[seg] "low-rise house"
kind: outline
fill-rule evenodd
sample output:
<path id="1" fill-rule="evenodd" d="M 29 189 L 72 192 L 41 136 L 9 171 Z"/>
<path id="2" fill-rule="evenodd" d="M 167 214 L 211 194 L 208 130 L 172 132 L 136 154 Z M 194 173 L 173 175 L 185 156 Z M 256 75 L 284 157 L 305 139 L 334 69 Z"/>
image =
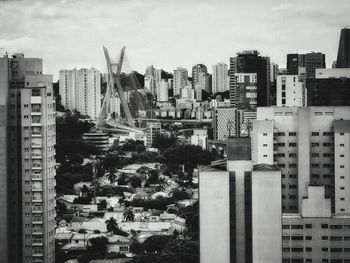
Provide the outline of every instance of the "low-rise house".
<path id="1" fill-rule="evenodd" d="M 77 244 L 81 245 L 88 246 L 88 242 L 89 236 L 92 234 L 86 233 L 74 233 L 71 239 L 71 244 Z"/>
<path id="2" fill-rule="evenodd" d="M 92 182 L 80 182 L 75 184 L 74 183 L 73 189 L 75 194 L 79 195 L 81 191 L 81 190 L 85 185 L 88 189 L 92 189 Z"/>
<path id="3" fill-rule="evenodd" d="M 74 201 L 77 197 L 78 199 L 78 195 L 63 195 L 61 196 L 60 196 L 56 198 L 56 202 L 63 203 L 66 207 L 67 209 L 71 209 L 77 205 L 73 203 L 75 202 Z"/>
<path id="4" fill-rule="evenodd" d="M 73 237 L 73 233 L 69 232 L 70 233 L 56 233 L 55 238 L 56 241 L 59 246 L 63 246 L 67 244 L 71 243 L 72 237 Z"/>
<path id="5" fill-rule="evenodd" d="M 151 195 L 151 199 L 155 200 L 156 199 L 159 197 L 168 198 L 169 196 L 169 194 L 165 192 L 161 191 L 157 192 Z"/>
<path id="6" fill-rule="evenodd" d="M 169 213 L 165 212 L 161 214 L 160 213 L 159 220 L 160 221 L 170 222 L 176 218 L 176 215 L 174 214 Z"/>
<path id="7" fill-rule="evenodd" d="M 117 235 L 112 235 L 114 236 L 110 236 L 106 237 L 108 238 L 107 252 L 110 253 L 129 253 L 130 251 L 130 247 L 132 242 L 131 238 Z"/>
<path id="8" fill-rule="evenodd" d="M 183 233 L 186 229 L 186 219 L 180 217 L 176 217 L 171 223 L 171 230 L 170 230 L 172 234 L 175 230 L 179 233 Z"/>
<path id="9" fill-rule="evenodd" d="M 190 206 L 196 203 L 198 201 L 194 199 L 185 199 L 183 200 L 177 201 L 177 206 L 182 208 L 185 207 Z"/>
<path id="10" fill-rule="evenodd" d="M 129 222 L 123 222 L 119 224 L 119 226 L 122 230 L 126 232 L 131 232 L 129 231 L 133 230 L 139 233 L 144 234 L 163 235 L 161 234 L 169 235 L 170 233 L 171 222 L 159 222 L 161 221 L 155 222 L 133 222 L 127 221 Z"/>

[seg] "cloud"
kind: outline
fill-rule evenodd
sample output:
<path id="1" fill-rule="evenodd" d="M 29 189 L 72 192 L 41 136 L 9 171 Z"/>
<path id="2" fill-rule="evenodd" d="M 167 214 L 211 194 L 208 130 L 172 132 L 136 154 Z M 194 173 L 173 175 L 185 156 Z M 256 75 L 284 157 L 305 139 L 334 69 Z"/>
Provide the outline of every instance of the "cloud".
<path id="1" fill-rule="evenodd" d="M 197 63 L 205 63 L 209 68 L 220 60 L 228 63 L 229 57 L 244 49 L 258 49 L 262 54 L 271 56 L 271 60 L 279 63 L 284 68 L 286 54 L 298 50 L 319 50 L 326 53 L 328 64 L 335 58 L 340 28 L 345 25 L 350 4 L 344 0 L 338 0 L 336 4 L 325 0 L 293 1 L 293 5 L 283 0 L 250 0 L 242 2 L 232 1 L 184 0 L 62 0 L 27 0 L 0 2 L 0 47 L 11 52 L 20 52 L 32 57 L 40 57 L 44 58 L 45 72 L 57 77 L 59 69 L 64 68 L 95 66 L 103 71 L 105 64 L 102 49 L 103 44 L 108 47 L 112 56 L 116 55 L 122 46 L 127 45 L 127 55 L 132 66 L 136 69 L 143 72 L 146 66 L 151 64 L 170 71 L 178 66 L 190 67 Z"/>

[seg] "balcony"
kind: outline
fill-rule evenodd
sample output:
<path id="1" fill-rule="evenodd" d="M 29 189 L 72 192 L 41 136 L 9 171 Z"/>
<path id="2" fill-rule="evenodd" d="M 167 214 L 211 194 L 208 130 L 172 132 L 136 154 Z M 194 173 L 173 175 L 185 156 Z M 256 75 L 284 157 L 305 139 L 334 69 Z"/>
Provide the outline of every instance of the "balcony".
<path id="1" fill-rule="evenodd" d="M 32 213 L 42 213 L 43 211 L 41 206 L 33 206 L 32 209 Z"/>
<path id="2" fill-rule="evenodd" d="M 31 104 L 41 104 L 42 100 L 41 101 L 41 96 L 31 96 Z"/>
<path id="3" fill-rule="evenodd" d="M 32 133 L 31 136 L 33 138 L 41 138 L 42 136 L 42 134 L 40 133 Z"/>
<path id="4" fill-rule="evenodd" d="M 32 224 L 37 225 L 42 225 L 43 222 L 41 217 L 34 217 L 32 220 Z"/>
<path id="5" fill-rule="evenodd" d="M 33 257 L 43 257 L 43 251 L 39 250 L 34 250 L 33 253 Z"/>
<path id="6" fill-rule="evenodd" d="M 42 126 L 41 122 L 33 122 L 32 121 L 31 126 L 36 127 L 41 127 Z"/>
<path id="7" fill-rule="evenodd" d="M 42 187 L 32 187 L 32 191 L 35 192 L 42 192 L 43 191 Z"/>
<path id="8" fill-rule="evenodd" d="M 42 248 L 43 244 L 43 240 L 41 239 L 33 239 L 32 246 L 41 246 Z"/>
<path id="9" fill-rule="evenodd" d="M 42 155 L 40 154 L 33 154 L 31 158 L 34 159 L 42 159 Z"/>
<path id="10" fill-rule="evenodd" d="M 32 177 L 32 181 L 42 181 L 43 179 L 41 173 L 40 175 L 38 174 L 34 174 Z"/>
<path id="11" fill-rule="evenodd" d="M 42 144 L 40 143 L 32 143 L 31 147 L 35 149 L 39 149 L 42 148 Z"/>
<path id="12" fill-rule="evenodd" d="M 41 203 L 44 201 L 41 199 L 32 199 L 32 202 L 35 203 Z"/>
<path id="13" fill-rule="evenodd" d="M 34 166 L 33 165 L 32 170 L 42 170 L 42 166 L 41 165 L 39 166 L 35 165 L 37 166 Z"/>
<path id="14" fill-rule="evenodd" d="M 34 235 L 43 235 L 43 230 L 39 228 L 33 228 L 32 233 Z"/>

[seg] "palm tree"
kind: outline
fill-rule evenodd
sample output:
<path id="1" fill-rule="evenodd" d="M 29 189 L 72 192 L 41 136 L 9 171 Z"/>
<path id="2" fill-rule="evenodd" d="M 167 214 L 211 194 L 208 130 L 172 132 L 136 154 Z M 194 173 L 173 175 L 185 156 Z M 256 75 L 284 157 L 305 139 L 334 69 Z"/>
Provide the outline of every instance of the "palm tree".
<path id="1" fill-rule="evenodd" d="M 107 176 L 107 178 L 111 181 L 109 182 L 114 183 L 116 181 L 116 177 L 115 170 L 116 169 L 113 168 L 109 169 L 109 172 Z"/>
<path id="2" fill-rule="evenodd" d="M 126 221 L 131 221 L 133 222 L 135 218 L 135 216 L 132 210 L 133 209 L 127 209 L 123 214 L 125 222 Z"/>
<path id="3" fill-rule="evenodd" d="M 111 218 L 105 221 L 107 230 L 108 232 L 112 232 L 113 234 L 117 233 L 117 232 L 119 228 L 118 229 L 118 224 L 116 220 L 112 217 Z"/>

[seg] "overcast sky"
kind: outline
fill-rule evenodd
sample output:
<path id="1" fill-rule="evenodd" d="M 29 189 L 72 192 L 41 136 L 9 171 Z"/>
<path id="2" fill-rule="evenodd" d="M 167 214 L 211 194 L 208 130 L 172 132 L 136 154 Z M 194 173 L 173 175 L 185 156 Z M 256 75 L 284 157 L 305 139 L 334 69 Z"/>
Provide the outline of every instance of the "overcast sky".
<path id="1" fill-rule="evenodd" d="M 235 53 L 247 49 L 258 49 L 262 55 L 270 56 L 272 61 L 278 63 L 281 67 L 285 67 L 287 53 L 318 51 L 326 54 L 327 67 L 331 67 L 332 61 L 336 59 L 340 30 L 349 24 L 350 0 L 287 0 L 231 0 L 225 1 L 215 0 L 34 0 L 12 1 L 0 1 L 0 46 L 2 55 L 4 51 L 24 53 L 26 57 L 40 57 L 44 59 L 44 73 L 53 74 L 56 81 L 60 69 L 64 68 L 68 69 L 76 67 L 95 67 L 102 71 L 106 69 L 102 48 L 103 44 L 109 49 L 112 57 L 116 56 L 122 46 L 127 45 L 126 52 L 132 68 L 144 73 L 146 65 L 150 65 L 170 71 L 179 66 L 190 68 L 196 63 L 205 63 L 211 73 L 211 65 L 221 61 L 227 63 Z"/>

